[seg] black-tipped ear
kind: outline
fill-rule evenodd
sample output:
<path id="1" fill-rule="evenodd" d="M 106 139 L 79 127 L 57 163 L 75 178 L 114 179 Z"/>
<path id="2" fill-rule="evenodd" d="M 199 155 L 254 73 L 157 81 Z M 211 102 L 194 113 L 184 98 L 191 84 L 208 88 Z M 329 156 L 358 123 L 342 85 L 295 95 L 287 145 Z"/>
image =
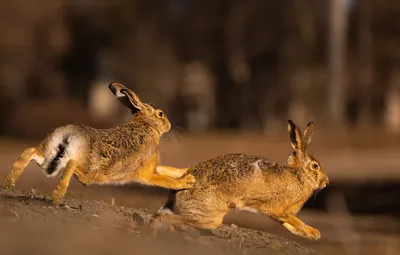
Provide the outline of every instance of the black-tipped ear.
<path id="1" fill-rule="evenodd" d="M 303 138 L 304 146 L 306 147 L 310 142 L 314 133 L 315 126 L 314 122 L 310 121 L 312 122 L 309 122 L 305 130 L 304 129 Z"/>
<path id="2" fill-rule="evenodd" d="M 139 110 L 142 110 L 144 107 L 144 105 L 137 95 L 132 91 L 121 84 L 120 83 L 112 82 L 109 86 L 109 88 L 118 100 L 122 103 L 127 107 L 131 109 L 133 114 Z"/>
<path id="3" fill-rule="evenodd" d="M 302 148 L 302 135 L 298 127 L 290 120 L 288 120 L 288 131 L 290 139 L 292 146 L 295 150 L 301 150 Z"/>

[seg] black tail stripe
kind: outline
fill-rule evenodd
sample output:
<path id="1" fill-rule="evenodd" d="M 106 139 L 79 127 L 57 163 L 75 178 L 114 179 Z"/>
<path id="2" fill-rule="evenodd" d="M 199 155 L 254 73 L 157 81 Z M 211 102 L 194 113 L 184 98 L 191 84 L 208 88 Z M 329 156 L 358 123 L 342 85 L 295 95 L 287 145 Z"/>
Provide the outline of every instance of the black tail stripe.
<path id="1" fill-rule="evenodd" d="M 48 175 L 49 174 L 50 175 L 56 171 L 59 163 L 60 159 L 64 156 L 66 148 L 68 144 L 68 141 L 65 137 L 62 142 L 59 144 L 58 148 L 58 152 L 57 154 L 50 163 L 46 171 Z"/>

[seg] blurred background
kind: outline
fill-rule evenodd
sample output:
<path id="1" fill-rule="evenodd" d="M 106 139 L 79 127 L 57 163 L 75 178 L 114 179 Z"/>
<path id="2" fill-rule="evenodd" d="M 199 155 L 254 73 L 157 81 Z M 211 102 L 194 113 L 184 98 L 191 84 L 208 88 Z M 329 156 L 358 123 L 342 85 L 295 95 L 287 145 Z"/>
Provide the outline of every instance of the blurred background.
<path id="1" fill-rule="evenodd" d="M 250 153 L 284 161 L 292 150 L 286 132 L 287 119 L 291 119 L 302 128 L 312 119 L 316 124 L 316 132 L 310 150 L 322 163 L 331 179 L 330 186 L 311 199 L 299 216 L 322 231 L 323 240 L 317 243 L 310 243 L 287 233 L 281 226 L 259 215 L 234 212 L 227 217 L 226 222 L 274 232 L 328 254 L 398 254 L 400 250 L 400 58 L 400 2 L 395 0 L 252 0 L 60 0 L 12 1 L 0 0 L 0 150 L 1 174 L 5 173 L 24 148 L 38 142 L 51 128 L 70 123 L 80 123 L 102 128 L 118 125 L 129 117 L 129 112 L 109 93 L 108 84 L 112 81 L 121 82 L 136 92 L 143 100 L 165 110 L 173 126 L 173 131 L 164 137 L 162 147 L 162 163 L 182 168 L 223 153 L 236 152 Z M 107 200 L 112 196 L 119 205 L 147 207 L 155 211 L 165 200 L 166 190 L 133 186 L 121 188 L 83 187 L 74 180 L 69 193 Z M 49 191 L 55 186 L 55 180 L 46 180 L 36 165 L 31 164 L 16 187 Z"/>

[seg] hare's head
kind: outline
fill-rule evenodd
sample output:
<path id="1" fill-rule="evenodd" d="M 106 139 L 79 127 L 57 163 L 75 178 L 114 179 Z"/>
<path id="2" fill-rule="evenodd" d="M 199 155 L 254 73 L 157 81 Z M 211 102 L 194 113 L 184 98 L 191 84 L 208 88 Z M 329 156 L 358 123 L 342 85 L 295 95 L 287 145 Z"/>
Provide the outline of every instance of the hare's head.
<path id="1" fill-rule="evenodd" d="M 310 142 L 313 135 L 315 126 L 313 122 L 308 123 L 306 128 L 303 133 L 300 130 L 290 119 L 288 122 L 288 130 L 291 143 L 294 150 L 289 157 L 288 162 L 289 165 L 294 168 L 301 168 L 307 175 L 312 182 L 315 183 L 316 189 L 322 189 L 330 182 L 324 170 L 319 161 L 307 153 L 307 147 Z"/>
<path id="2" fill-rule="evenodd" d="M 148 122 L 161 134 L 170 131 L 171 125 L 166 115 L 162 110 L 157 108 L 151 104 L 143 103 L 137 95 L 131 90 L 127 88 L 123 85 L 119 83 L 113 82 L 109 86 L 109 88 L 118 100 L 123 103 L 126 107 L 130 109 L 133 115 L 135 116 L 134 121 L 138 117 L 142 117 Z"/>

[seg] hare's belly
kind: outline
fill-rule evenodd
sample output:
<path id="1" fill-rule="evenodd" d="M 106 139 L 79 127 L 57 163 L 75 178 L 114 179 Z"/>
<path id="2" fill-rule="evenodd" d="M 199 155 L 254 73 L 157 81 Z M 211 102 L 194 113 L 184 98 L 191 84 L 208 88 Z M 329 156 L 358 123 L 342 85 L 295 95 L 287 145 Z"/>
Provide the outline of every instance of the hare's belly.
<path id="1" fill-rule="evenodd" d="M 92 183 L 101 184 L 124 184 L 134 182 L 137 178 L 137 165 L 131 165 L 123 166 L 119 165 L 115 165 L 107 168 L 99 169 L 92 171 L 95 169 L 91 169 L 88 174 L 90 179 L 92 179 Z"/>

